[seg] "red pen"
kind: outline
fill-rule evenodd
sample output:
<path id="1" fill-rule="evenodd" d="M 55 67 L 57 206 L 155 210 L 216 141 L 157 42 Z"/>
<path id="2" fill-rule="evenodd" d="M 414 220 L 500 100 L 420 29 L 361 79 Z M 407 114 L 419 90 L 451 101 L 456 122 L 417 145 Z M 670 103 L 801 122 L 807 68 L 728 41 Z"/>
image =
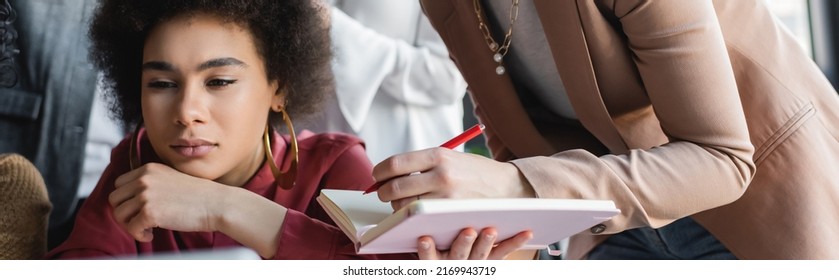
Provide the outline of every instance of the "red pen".
<path id="1" fill-rule="evenodd" d="M 474 126 L 441 145 L 439 146 L 444 148 L 453 149 L 466 142 L 472 139 L 481 134 L 485 127 L 484 125 L 480 124 L 474 125 Z M 386 180 L 380 181 L 375 183 L 369 187 L 364 191 L 364 195 L 375 191 L 390 179 Z"/>

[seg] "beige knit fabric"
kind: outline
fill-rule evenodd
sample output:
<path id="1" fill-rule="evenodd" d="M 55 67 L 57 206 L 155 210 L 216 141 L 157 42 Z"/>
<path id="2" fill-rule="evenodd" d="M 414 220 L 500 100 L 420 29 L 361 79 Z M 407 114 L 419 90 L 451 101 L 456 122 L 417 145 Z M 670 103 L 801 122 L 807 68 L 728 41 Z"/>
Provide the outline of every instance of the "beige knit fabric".
<path id="1" fill-rule="evenodd" d="M 48 197 L 44 181 L 39 172 L 26 158 L 16 154 L 0 154 L 0 259 L 39 259 L 44 256 L 46 249 L 46 238 L 48 217 L 52 207 Z"/>

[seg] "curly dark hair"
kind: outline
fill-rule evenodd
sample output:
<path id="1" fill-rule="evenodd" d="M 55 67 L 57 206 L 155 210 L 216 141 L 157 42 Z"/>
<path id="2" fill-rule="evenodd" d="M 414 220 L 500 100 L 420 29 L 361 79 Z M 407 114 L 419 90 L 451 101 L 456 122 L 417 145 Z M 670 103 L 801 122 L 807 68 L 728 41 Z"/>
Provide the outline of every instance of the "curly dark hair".
<path id="1" fill-rule="evenodd" d="M 316 110 L 325 93 L 335 88 L 330 65 L 331 54 L 328 27 L 319 14 L 321 9 L 310 0 L 103 0 L 95 12 L 89 34 L 92 42 L 91 59 L 103 71 L 107 95 L 113 114 L 120 118 L 127 128 L 142 120 L 140 96 L 141 84 L 141 67 L 144 43 L 149 32 L 160 23 L 182 15 L 210 14 L 240 25 L 249 30 L 254 38 L 257 50 L 263 59 L 269 80 L 277 80 L 285 87 L 288 113 L 293 117 L 309 115 Z M 272 112 L 270 122 L 277 128 L 282 117 Z"/>

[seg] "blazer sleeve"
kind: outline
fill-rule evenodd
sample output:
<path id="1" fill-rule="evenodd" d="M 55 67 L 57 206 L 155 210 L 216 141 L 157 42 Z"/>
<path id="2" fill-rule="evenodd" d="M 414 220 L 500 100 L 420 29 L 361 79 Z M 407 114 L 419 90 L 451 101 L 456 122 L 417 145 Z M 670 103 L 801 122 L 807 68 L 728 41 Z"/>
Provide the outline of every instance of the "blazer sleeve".
<path id="1" fill-rule="evenodd" d="M 712 2 L 707 0 L 674 1 L 620 0 L 600 7 L 600 13 L 615 13 L 607 16 L 618 18 L 629 49 L 634 53 L 634 61 L 639 71 L 648 96 L 663 130 L 670 139 L 669 143 L 649 149 L 632 149 L 626 154 L 597 157 L 583 150 L 569 150 L 552 156 L 513 160 L 541 197 L 612 199 L 622 211 L 620 215 L 605 224 L 608 229 L 603 233 L 615 233 L 630 228 L 648 225 L 657 228 L 684 217 L 733 202 L 744 193 L 755 171 L 755 165 L 752 159 L 754 149 L 750 141 L 745 119 L 725 44 Z"/>

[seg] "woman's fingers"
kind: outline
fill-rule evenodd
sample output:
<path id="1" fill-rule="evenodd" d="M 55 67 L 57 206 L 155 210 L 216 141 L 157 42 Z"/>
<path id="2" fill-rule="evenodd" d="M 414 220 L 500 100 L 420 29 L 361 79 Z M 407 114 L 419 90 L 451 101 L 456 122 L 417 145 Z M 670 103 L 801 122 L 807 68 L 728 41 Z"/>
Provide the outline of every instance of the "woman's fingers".
<path id="1" fill-rule="evenodd" d="M 122 204 L 130 199 L 135 196 L 135 188 L 125 185 L 121 187 L 116 189 L 109 194 L 108 197 L 109 204 L 113 207 L 117 207 L 117 206 Z"/>
<path id="2" fill-rule="evenodd" d="M 419 237 L 418 244 L 418 253 L 419 259 L 426 260 L 440 260 L 439 251 L 436 250 L 436 246 L 434 241 L 431 237 L 427 236 Z"/>
<path id="3" fill-rule="evenodd" d="M 137 241 L 144 242 L 150 242 L 153 238 L 152 229 L 157 226 L 152 219 L 150 215 L 140 213 L 132 218 L 125 227 L 125 230 L 134 237 Z"/>
<path id="4" fill-rule="evenodd" d="M 434 150 L 439 148 L 432 148 L 423 150 L 409 152 L 392 156 L 374 166 L 372 173 L 373 177 L 378 181 L 394 178 L 415 172 L 420 171 L 428 170 L 436 166 L 438 161 L 434 159 L 435 154 Z"/>
<path id="5" fill-rule="evenodd" d="M 477 232 L 471 228 L 467 228 L 462 230 L 458 236 L 454 241 L 451 246 L 448 253 L 448 259 L 453 260 L 466 260 L 470 256 L 472 249 L 474 243 L 477 238 Z"/>
<path id="6" fill-rule="evenodd" d="M 120 204 L 113 206 L 113 215 L 115 220 L 120 224 L 124 226 L 127 226 L 131 219 L 137 215 L 140 211 L 144 203 L 137 199 L 131 199 L 120 203 Z"/>
<path id="7" fill-rule="evenodd" d="M 474 243 L 471 250 L 469 257 L 470 260 L 481 260 L 486 259 L 494 249 L 494 247 L 497 235 L 497 231 L 493 228 L 484 228 L 481 232 L 478 238 Z"/>
<path id="8" fill-rule="evenodd" d="M 380 200 L 386 202 L 407 199 L 412 199 L 421 195 L 425 198 L 433 198 L 437 196 L 434 194 L 435 188 L 435 180 L 431 177 L 436 176 L 431 172 L 427 172 L 423 173 L 416 173 L 391 179 L 386 182 L 379 188 L 377 193 Z"/>
<path id="9" fill-rule="evenodd" d="M 450 176 L 451 172 L 448 167 L 452 163 L 461 162 L 455 158 L 463 157 L 463 153 L 458 152 L 443 148 L 431 148 L 392 156 L 374 167 L 373 174 L 377 180 L 387 180 L 377 192 L 381 201 L 391 201 L 421 195 L 425 198 L 444 197 L 447 190 L 455 183 Z"/>
<path id="10" fill-rule="evenodd" d="M 514 236 L 503 241 L 497 244 L 489 255 L 487 259 L 504 259 L 510 254 L 517 250 L 521 249 L 526 243 L 534 237 L 531 231 L 523 231 Z"/>
<path id="11" fill-rule="evenodd" d="M 417 250 L 419 258 L 425 260 L 437 260 L 441 259 L 454 260 L 463 260 L 504 259 L 510 254 L 518 250 L 534 237 L 531 231 L 526 231 L 521 232 L 514 236 L 496 244 L 497 232 L 494 228 L 486 228 L 481 231 L 479 236 L 473 228 L 466 228 L 460 232 L 447 252 L 441 252 L 437 250 L 434 240 L 428 236 L 423 236 L 418 239 L 418 243 Z"/>
<path id="12" fill-rule="evenodd" d="M 392 207 L 394 211 L 396 211 L 418 200 L 420 200 L 420 196 L 411 196 L 413 197 L 408 197 L 403 199 L 395 200 L 394 200 L 390 202 Z"/>

